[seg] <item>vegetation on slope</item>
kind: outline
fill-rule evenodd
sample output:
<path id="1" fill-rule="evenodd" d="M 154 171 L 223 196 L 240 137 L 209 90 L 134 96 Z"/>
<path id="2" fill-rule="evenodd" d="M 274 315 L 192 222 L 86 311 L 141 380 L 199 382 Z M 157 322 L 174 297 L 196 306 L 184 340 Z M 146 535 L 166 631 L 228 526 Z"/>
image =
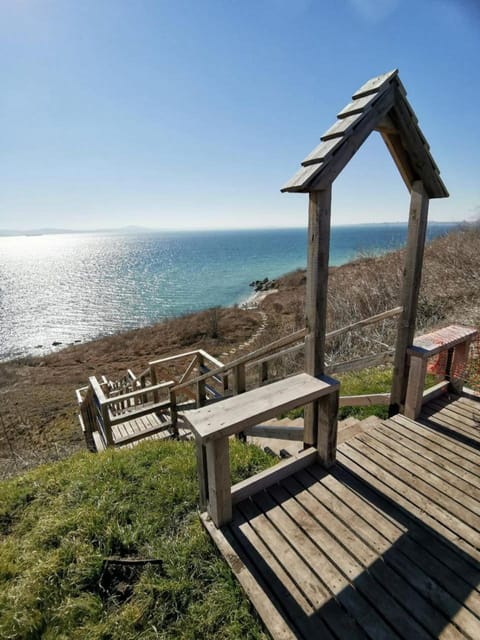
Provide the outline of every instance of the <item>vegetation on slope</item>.
<path id="1" fill-rule="evenodd" d="M 141 444 L 132 449 L 94 455 L 86 453 L 77 454 L 64 461 L 43 466 L 15 479 L 0 483 L 0 635 L 1 639 L 90 640 L 157 638 L 194 639 L 265 638 L 239 587 L 203 529 L 195 510 L 198 500 L 194 448 L 191 442 L 157 442 Z M 275 460 L 254 447 L 231 441 L 232 482 L 236 482 L 270 465 Z M 110 557 L 155 559 L 161 562 L 132 570 L 113 563 L 104 571 L 104 558 Z"/>

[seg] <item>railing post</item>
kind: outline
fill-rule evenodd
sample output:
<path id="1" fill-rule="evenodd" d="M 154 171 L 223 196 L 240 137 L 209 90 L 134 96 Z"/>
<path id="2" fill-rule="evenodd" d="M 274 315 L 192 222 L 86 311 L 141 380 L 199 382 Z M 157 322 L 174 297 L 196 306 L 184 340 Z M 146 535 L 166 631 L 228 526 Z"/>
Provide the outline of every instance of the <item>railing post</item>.
<path id="1" fill-rule="evenodd" d="M 196 400 L 197 408 L 203 407 L 206 402 L 206 385 L 205 380 L 201 380 L 196 382 Z M 203 374 L 204 361 L 204 357 L 201 353 L 197 353 L 197 375 L 200 376 Z"/>
<path id="2" fill-rule="evenodd" d="M 177 424 L 178 420 L 178 411 L 176 401 L 176 393 L 174 389 L 169 388 L 170 412 L 172 427 L 175 436 L 178 436 L 178 428 Z"/>
<path id="3" fill-rule="evenodd" d="M 246 387 L 245 364 L 242 363 L 235 366 L 234 371 L 234 387 L 233 391 L 234 395 L 238 395 L 246 391 Z"/>
<path id="4" fill-rule="evenodd" d="M 100 401 L 100 405 L 105 436 L 106 440 L 106 444 L 108 447 L 114 445 L 114 443 L 111 424 L 110 423 L 108 406 L 104 402 Z"/>
<path id="5" fill-rule="evenodd" d="M 233 394 L 238 395 L 246 391 L 246 373 L 245 364 L 239 364 L 234 367 L 233 373 L 234 381 Z M 246 436 L 243 431 L 236 434 L 235 437 L 239 440 L 246 442 Z"/>
<path id="6" fill-rule="evenodd" d="M 154 386 L 158 384 L 156 367 L 155 365 L 151 365 L 150 369 L 150 373 L 151 385 Z M 153 393 L 153 402 L 158 404 L 159 400 L 159 394 L 158 390 L 154 390 Z"/>
<path id="7" fill-rule="evenodd" d="M 268 380 L 268 361 L 266 362 L 261 362 L 259 366 L 259 386 L 263 386 Z"/>
<path id="8" fill-rule="evenodd" d="M 208 442 L 206 446 L 206 457 L 208 481 L 208 512 L 216 527 L 220 527 L 230 521 L 232 517 L 232 504 L 230 474 L 229 461 L 229 446 L 228 437 L 224 436 Z"/>

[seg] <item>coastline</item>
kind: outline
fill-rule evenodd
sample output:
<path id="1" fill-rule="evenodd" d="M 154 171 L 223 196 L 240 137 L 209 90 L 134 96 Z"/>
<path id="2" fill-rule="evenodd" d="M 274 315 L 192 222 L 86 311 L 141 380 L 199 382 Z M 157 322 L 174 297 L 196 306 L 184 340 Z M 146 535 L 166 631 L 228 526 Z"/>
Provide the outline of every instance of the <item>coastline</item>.
<path id="1" fill-rule="evenodd" d="M 253 310 L 258 309 L 259 305 L 271 294 L 278 293 L 279 289 L 270 289 L 266 291 L 257 291 L 252 294 L 239 305 L 241 309 L 249 310 Z"/>

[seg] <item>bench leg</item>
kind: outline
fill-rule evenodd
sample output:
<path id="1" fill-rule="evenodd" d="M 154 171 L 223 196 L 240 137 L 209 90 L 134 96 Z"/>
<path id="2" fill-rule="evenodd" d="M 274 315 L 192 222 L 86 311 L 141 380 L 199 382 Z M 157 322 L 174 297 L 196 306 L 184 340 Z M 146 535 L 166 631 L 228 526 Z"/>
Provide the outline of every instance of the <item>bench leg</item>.
<path id="1" fill-rule="evenodd" d="M 422 357 L 417 357 L 412 355 L 410 359 L 410 364 L 407 388 L 405 402 L 404 415 L 411 419 L 416 419 L 420 414 L 423 402 L 423 395 L 427 366 L 427 359 Z"/>
<path id="2" fill-rule="evenodd" d="M 465 370 L 467 365 L 471 340 L 466 340 L 466 341 L 458 345 L 454 348 L 452 361 L 450 371 L 450 386 L 453 392 L 458 394 L 462 393 L 465 376 Z"/>
<path id="3" fill-rule="evenodd" d="M 317 445 L 319 461 L 323 467 L 328 468 L 332 466 L 336 460 L 337 430 L 339 399 L 339 389 L 329 393 L 317 401 Z"/>
<path id="4" fill-rule="evenodd" d="M 214 523 L 218 528 L 230 521 L 232 517 L 232 505 L 230 476 L 229 453 L 229 445 L 227 436 L 208 442 L 206 446 L 206 458 L 208 473 L 208 512 Z"/>
<path id="5" fill-rule="evenodd" d="M 207 471 L 206 448 L 199 440 L 196 440 L 196 447 L 197 469 L 199 488 L 199 505 L 202 512 L 207 509 L 208 501 L 208 482 Z"/>

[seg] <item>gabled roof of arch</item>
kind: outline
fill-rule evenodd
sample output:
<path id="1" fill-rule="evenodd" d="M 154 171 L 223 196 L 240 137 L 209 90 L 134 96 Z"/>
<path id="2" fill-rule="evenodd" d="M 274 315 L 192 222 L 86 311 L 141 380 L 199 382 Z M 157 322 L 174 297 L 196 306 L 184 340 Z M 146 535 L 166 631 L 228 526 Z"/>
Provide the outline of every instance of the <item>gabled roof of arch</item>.
<path id="1" fill-rule="evenodd" d="M 414 112 L 406 97 L 406 92 L 398 75 L 398 70 L 394 70 L 369 80 L 353 94 L 352 101 L 338 113 L 336 122 L 321 136 L 320 143 L 301 163 L 301 168 L 281 190 L 283 192 L 307 192 L 324 189 L 332 183 L 370 134 L 376 130 L 381 134 L 409 191 L 414 181 L 421 180 L 429 198 L 448 197 L 448 192 L 440 177 L 440 172 L 431 154 L 429 145 L 419 126 Z"/>

